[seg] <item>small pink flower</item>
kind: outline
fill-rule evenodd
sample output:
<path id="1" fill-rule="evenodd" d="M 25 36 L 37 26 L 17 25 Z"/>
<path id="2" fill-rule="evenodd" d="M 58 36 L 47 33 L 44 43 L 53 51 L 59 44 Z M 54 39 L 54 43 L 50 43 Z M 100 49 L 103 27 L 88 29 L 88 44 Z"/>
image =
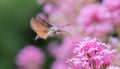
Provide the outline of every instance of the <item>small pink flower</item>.
<path id="1" fill-rule="evenodd" d="M 106 23 L 102 23 L 92 24 L 94 25 L 91 24 L 90 26 L 86 27 L 86 30 L 85 30 L 87 34 L 93 35 L 96 36 L 106 36 L 108 34 L 113 32 L 113 27 L 110 23 L 104 22 Z M 100 33 L 99 34 L 99 32 L 100 32 Z"/>
<path id="2" fill-rule="evenodd" d="M 113 47 L 115 48 L 118 43 L 119 43 L 119 39 L 116 37 L 110 37 L 109 40 Z"/>
<path id="3" fill-rule="evenodd" d="M 118 51 L 113 61 L 113 64 L 111 65 L 119 66 L 120 68 L 120 53 Z"/>
<path id="4" fill-rule="evenodd" d="M 102 5 L 107 9 L 108 9 L 112 16 L 111 18 L 111 22 L 115 25 L 119 25 L 120 23 L 120 0 L 103 0 Z"/>
<path id="5" fill-rule="evenodd" d="M 69 59 L 66 61 L 69 65 L 68 69 L 69 68 L 74 69 L 104 69 L 109 66 L 112 62 L 112 61 L 115 56 L 115 54 L 116 50 L 111 50 L 111 46 L 104 43 L 103 43 L 97 39 L 95 38 L 92 39 L 88 37 L 87 37 L 82 40 L 84 41 L 79 42 L 74 49 L 74 56 Z"/>
<path id="6" fill-rule="evenodd" d="M 49 3 L 45 5 L 43 9 L 45 13 L 50 14 L 53 12 L 55 6 L 53 4 Z"/>
<path id="7" fill-rule="evenodd" d="M 105 69 L 120 69 L 120 67 L 118 66 L 117 66 L 112 65 L 108 67 Z"/>
<path id="8" fill-rule="evenodd" d="M 66 65 L 65 61 L 60 60 L 56 60 L 52 65 L 51 69 L 67 69 L 67 65 Z"/>
<path id="9" fill-rule="evenodd" d="M 92 4 L 94 5 L 90 5 L 83 8 L 80 13 L 76 21 L 77 21 L 78 25 L 79 23 L 81 28 L 82 27 L 83 32 L 84 32 L 90 35 L 100 37 L 106 36 L 111 33 L 113 32 L 113 26 L 111 22 L 110 21 L 112 15 L 111 14 L 107 9 L 99 4 Z"/>
<path id="10" fill-rule="evenodd" d="M 39 48 L 32 45 L 29 45 L 27 46 L 19 52 L 17 56 L 16 57 L 15 61 L 18 66 L 18 67 L 28 69 L 38 69 L 40 66 L 41 68 L 41 66 L 45 61 L 45 57 L 43 51 Z"/>
<path id="11" fill-rule="evenodd" d="M 112 19 L 111 20 L 114 25 L 120 25 L 120 7 L 119 9 L 112 12 L 111 13 L 112 15 Z"/>
<path id="12" fill-rule="evenodd" d="M 48 51 L 57 59 L 59 59 L 64 60 L 72 54 L 73 47 L 72 42 L 73 41 L 67 38 L 65 39 L 64 39 L 63 43 L 60 45 L 59 45 L 55 42 L 51 42 L 48 47 Z"/>
<path id="13" fill-rule="evenodd" d="M 114 11 L 120 8 L 120 0 L 103 0 L 102 4 L 108 9 L 111 11 Z"/>

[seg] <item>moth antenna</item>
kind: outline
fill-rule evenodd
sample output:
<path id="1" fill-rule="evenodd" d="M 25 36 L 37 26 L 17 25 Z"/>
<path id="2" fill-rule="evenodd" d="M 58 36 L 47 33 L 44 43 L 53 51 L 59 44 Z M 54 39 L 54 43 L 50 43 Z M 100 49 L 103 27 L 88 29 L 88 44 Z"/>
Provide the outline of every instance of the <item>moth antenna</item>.
<path id="1" fill-rule="evenodd" d="M 66 24 L 60 27 L 58 28 L 60 29 L 70 25 L 71 24 Z M 64 32 L 65 32 L 65 31 L 64 30 Z"/>
<path id="2" fill-rule="evenodd" d="M 63 32 L 69 36 L 72 41 L 72 44 L 74 42 L 72 37 L 70 33 L 66 31 L 61 30 L 61 32 Z"/>

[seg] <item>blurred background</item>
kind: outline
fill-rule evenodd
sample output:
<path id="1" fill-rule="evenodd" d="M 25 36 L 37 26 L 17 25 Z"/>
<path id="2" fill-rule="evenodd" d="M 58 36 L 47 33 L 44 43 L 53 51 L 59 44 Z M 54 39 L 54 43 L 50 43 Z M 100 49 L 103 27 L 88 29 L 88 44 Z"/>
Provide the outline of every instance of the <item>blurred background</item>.
<path id="1" fill-rule="evenodd" d="M 36 1 L 37 0 L 0 0 L 0 69 L 17 69 L 17 67 L 15 63 L 15 58 L 18 53 L 21 49 L 27 45 L 32 44 L 38 46 L 43 49 L 46 55 L 47 60 L 46 62 L 45 69 L 49 69 L 51 65 L 53 60 L 55 59 L 49 55 L 48 54 L 46 50 L 47 47 L 46 47 L 49 43 L 49 42 L 54 40 L 58 40 L 58 42 L 62 43 L 62 41 L 58 38 L 51 38 L 47 40 L 43 40 L 41 39 L 36 42 L 33 39 L 36 35 L 34 31 L 30 28 L 30 21 L 31 17 L 33 17 L 38 14 L 38 13 L 42 11 L 42 9 L 43 5 L 38 5 Z M 103 0 L 96 0 L 101 2 Z"/>
<path id="2" fill-rule="evenodd" d="M 35 15 L 41 11 L 41 6 L 37 4 L 35 0 L 0 0 L 0 69 L 17 69 L 15 63 L 14 64 L 14 59 L 18 51 L 26 45 L 29 44 L 34 44 L 33 37 L 35 37 L 35 34 L 31 29 L 29 24 L 31 17 L 35 16 Z"/>

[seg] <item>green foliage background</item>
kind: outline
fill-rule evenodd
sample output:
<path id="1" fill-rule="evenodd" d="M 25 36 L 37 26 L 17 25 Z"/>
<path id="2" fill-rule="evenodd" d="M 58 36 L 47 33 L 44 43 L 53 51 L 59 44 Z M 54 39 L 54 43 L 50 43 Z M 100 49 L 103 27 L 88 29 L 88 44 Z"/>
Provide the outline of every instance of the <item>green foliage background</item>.
<path id="1" fill-rule="evenodd" d="M 36 35 L 35 34 L 31 29 L 29 25 L 30 19 L 41 11 L 41 6 L 36 3 L 36 0 L 0 0 L 0 69 L 17 69 L 17 68 L 14 62 L 14 59 L 20 49 L 22 49 L 25 45 L 30 44 L 34 44 L 34 42 L 32 38 Z"/>

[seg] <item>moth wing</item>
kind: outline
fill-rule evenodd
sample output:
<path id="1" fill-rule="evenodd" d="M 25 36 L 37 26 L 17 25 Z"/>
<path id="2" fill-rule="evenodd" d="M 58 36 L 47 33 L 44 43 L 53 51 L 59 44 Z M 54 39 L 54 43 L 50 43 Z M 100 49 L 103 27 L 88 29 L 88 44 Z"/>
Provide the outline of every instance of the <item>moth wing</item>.
<path id="1" fill-rule="evenodd" d="M 52 27 L 52 25 L 47 22 L 47 21 L 43 19 L 39 16 L 36 16 L 36 19 L 43 24 L 49 27 Z"/>
<path id="2" fill-rule="evenodd" d="M 32 18 L 30 23 L 31 27 L 37 34 L 40 38 L 47 39 L 49 36 L 47 34 L 49 31 L 49 27 L 45 25 L 42 23 L 41 23 L 34 18 Z"/>

